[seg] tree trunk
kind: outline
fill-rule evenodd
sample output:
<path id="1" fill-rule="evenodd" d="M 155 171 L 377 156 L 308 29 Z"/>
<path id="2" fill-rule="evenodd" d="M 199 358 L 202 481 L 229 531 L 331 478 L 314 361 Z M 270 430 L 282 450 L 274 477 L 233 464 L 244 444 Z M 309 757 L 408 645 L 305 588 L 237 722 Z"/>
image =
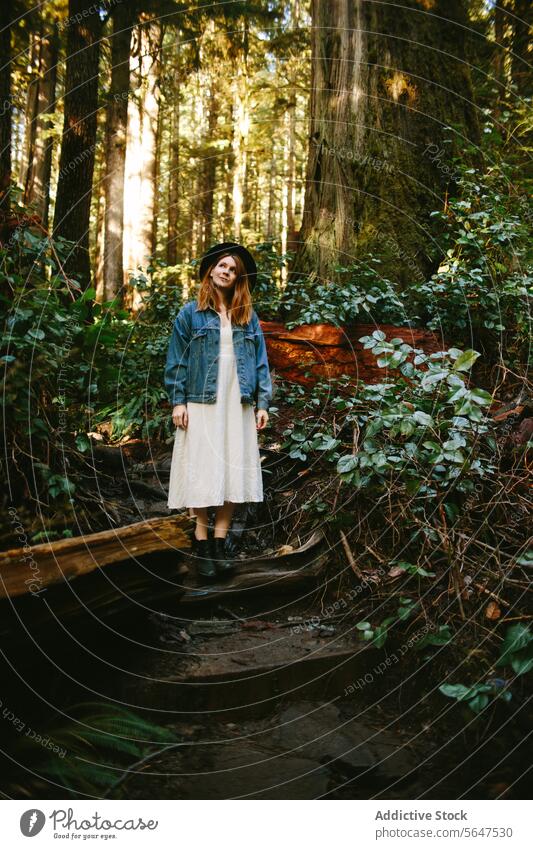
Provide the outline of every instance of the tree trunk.
<path id="1" fill-rule="evenodd" d="M 175 266 L 184 253 L 181 243 L 178 250 L 179 203 L 180 193 L 180 107 L 181 85 L 180 50 L 179 42 L 176 51 L 173 94 L 171 112 L 170 149 L 169 159 L 170 175 L 169 173 L 168 224 L 166 258 L 168 266 Z"/>
<path id="2" fill-rule="evenodd" d="M 533 61 L 533 52 L 531 48 L 531 40 L 530 33 L 533 22 L 533 7 L 530 0 L 515 0 L 513 12 L 516 17 L 512 19 L 513 23 L 512 62 L 512 77 L 517 86 L 519 97 L 529 97 L 532 93 L 532 80 L 531 65 Z"/>
<path id="3" fill-rule="evenodd" d="M 7 3 L 0 3 L 0 53 L 2 60 L 0 64 L 0 243 L 3 243 L 7 235 L 8 228 L 6 223 L 9 217 L 11 174 L 11 141 L 12 119 L 11 80 L 11 11 Z"/>
<path id="4" fill-rule="evenodd" d="M 443 142 L 444 126 L 453 122 L 460 125 L 456 147 L 461 150 L 480 139 L 464 46 L 464 30 L 454 22 L 468 24 L 462 0 L 435 0 L 428 15 L 426 2 L 407 0 L 402 5 L 366 3 L 361 0 L 336 0 L 327 4 L 313 0 L 311 124 L 304 213 L 300 237 L 302 246 L 296 258 L 295 271 L 321 279 L 337 279 L 335 268 L 372 253 L 380 259 L 382 275 L 403 284 L 412 279 L 412 260 L 424 276 L 433 271 L 436 257 L 429 231 L 429 213 L 442 205 L 447 181 L 445 166 L 448 148 Z"/>
<path id="5" fill-rule="evenodd" d="M 108 301 L 122 296 L 124 280 L 123 266 L 124 189 L 128 108 L 130 77 L 130 47 L 133 22 L 132 17 L 133 11 L 127 3 L 121 3 L 113 9 L 113 29 L 111 49 L 111 80 L 109 98 L 107 106 L 105 151 L 106 163 L 105 193 L 104 254 L 103 300 Z"/>
<path id="6" fill-rule="evenodd" d="M 296 98 L 293 94 L 289 107 L 288 119 L 289 125 L 288 131 L 289 135 L 288 162 L 287 193 L 287 247 L 290 251 L 295 248 L 297 242 L 295 228 L 296 179 Z"/>
<path id="7" fill-rule="evenodd" d="M 234 233 L 232 209 L 232 196 L 234 165 L 234 158 L 233 151 L 230 150 L 225 160 L 225 188 L 226 186 L 224 201 L 223 230 L 222 241 L 234 240 Z"/>
<path id="8" fill-rule="evenodd" d="M 235 238 L 238 242 L 241 238 L 243 220 L 243 216 L 247 206 L 245 195 L 245 187 L 247 168 L 247 145 L 250 120 L 249 109 L 249 91 L 247 61 L 247 24 L 245 20 L 244 24 L 243 45 L 237 44 L 235 60 L 235 68 L 233 86 L 233 140 L 232 144 L 233 180 L 232 194 L 233 200 L 233 229 Z"/>
<path id="9" fill-rule="evenodd" d="M 160 60 L 162 31 L 160 23 L 154 19 L 146 19 L 134 29 L 134 48 L 131 60 L 132 89 L 136 97 L 129 102 L 126 160 L 124 252 L 125 285 L 131 273 L 137 274 L 139 267 L 146 269 L 149 259 L 155 252 L 154 230 L 155 197 L 156 187 L 158 111 L 160 102 L 159 89 Z M 126 287 L 124 302 L 134 310 L 140 309 L 142 302 L 142 295 L 139 290 Z"/>
<path id="10" fill-rule="evenodd" d="M 39 16 L 39 31 L 29 31 L 28 70 L 30 77 L 26 93 L 26 102 L 24 112 L 24 138 L 19 166 L 19 182 L 25 187 L 31 161 L 32 160 L 35 141 L 36 121 L 38 106 L 39 72 L 39 61 L 40 43 L 43 33 L 43 21 Z M 23 199 L 26 201 L 26 191 Z"/>
<path id="11" fill-rule="evenodd" d="M 34 210 L 40 218 L 44 228 L 48 230 L 48 222 L 50 199 L 50 183 L 52 166 L 53 138 L 47 137 L 47 133 L 53 126 L 53 121 L 48 117 L 55 109 L 59 39 L 57 21 L 54 21 L 52 34 L 44 32 L 41 19 L 41 31 L 38 37 L 36 63 L 36 79 L 29 85 L 33 95 L 34 107 L 27 114 L 27 144 L 24 172 L 22 179 L 24 187 L 24 202 Z"/>
<path id="12" fill-rule="evenodd" d="M 97 198 L 95 221 L 95 229 L 96 233 L 95 237 L 94 258 L 94 284 L 96 291 L 96 295 L 95 299 L 99 304 L 106 300 L 104 280 L 105 229 L 106 190 L 105 181 L 106 164 L 105 161 L 100 165 L 99 172 L 96 176 Z"/>
<path id="13" fill-rule="evenodd" d="M 92 187 L 96 142 L 99 66 L 101 35 L 101 21 L 94 4 L 88 0 L 69 0 L 68 14 L 70 23 L 68 27 L 63 129 L 54 219 L 53 235 L 73 241 L 75 245 L 65 264 L 66 273 L 78 275 L 82 288 L 87 288 L 90 282 L 89 231 Z"/>
<path id="14" fill-rule="evenodd" d="M 274 138 L 272 144 L 272 154 L 270 162 L 268 182 L 269 189 L 268 192 L 267 221 L 266 235 L 268 240 L 272 240 L 275 238 L 276 228 L 275 216 L 276 212 L 276 188 L 277 166 L 277 150 Z"/>
<path id="15" fill-rule="evenodd" d="M 493 59 L 494 77 L 498 84 L 498 91 L 497 100 L 494 109 L 495 118 L 499 116 L 501 109 L 501 104 L 505 99 L 506 92 L 505 79 L 505 10 L 502 2 L 496 2 L 494 6 L 494 54 Z"/>
<path id="16" fill-rule="evenodd" d="M 216 179 L 216 168 L 217 164 L 216 147 L 213 143 L 216 139 L 216 132 L 219 110 L 219 103 L 215 87 L 216 83 L 214 79 L 210 81 L 207 107 L 208 111 L 208 117 L 202 149 L 202 158 L 200 175 L 198 200 L 199 210 L 198 218 L 199 222 L 199 231 L 198 250 L 203 254 L 212 243 L 213 217 L 213 208 Z"/>

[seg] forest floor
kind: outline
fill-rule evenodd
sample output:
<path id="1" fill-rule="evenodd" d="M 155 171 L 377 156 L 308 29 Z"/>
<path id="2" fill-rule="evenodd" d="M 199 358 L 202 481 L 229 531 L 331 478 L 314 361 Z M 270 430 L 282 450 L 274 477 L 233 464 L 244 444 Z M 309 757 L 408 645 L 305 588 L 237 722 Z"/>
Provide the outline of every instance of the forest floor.
<path id="1" fill-rule="evenodd" d="M 340 492 L 320 470 L 293 460 L 283 451 L 281 435 L 289 420 L 281 418 L 260 438 L 265 487 L 264 503 L 237 505 L 227 546 L 239 569 L 247 569 L 247 558 L 272 556 L 298 548 L 319 528 L 325 534 L 329 562 L 313 585 L 258 587 L 256 592 L 227 593 L 227 598 L 166 605 L 163 612 L 134 607 L 122 624 L 111 624 L 112 641 L 106 628 L 77 642 L 88 650 L 80 662 L 79 651 L 65 652 L 63 639 L 45 646 L 45 661 L 39 672 L 27 671 L 34 688 L 62 710 L 91 696 L 124 705 L 172 731 L 176 744 L 160 748 L 119 776 L 108 796 L 135 798 L 524 798 L 526 791 L 523 767 L 532 712 L 524 677 L 514 680 L 512 701 L 494 698 L 481 716 L 439 692 L 440 683 L 480 683 L 503 673 L 493 667 L 496 644 L 485 613 L 487 602 L 503 593 L 497 581 L 484 585 L 461 613 L 453 581 L 440 577 L 440 585 L 428 594 L 416 576 L 406 581 L 387 566 L 387 553 L 352 539 L 350 524 L 331 526 L 307 506 L 314 496 L 327 500 L 330 519 Z M 172 443 L 129 440 L 118 446 L 106 444 L 105 435 L 93 441 L 96 476 L 92 484 L 99 502 L 98 520 L 86 530 L 101 531 L 103 515 L 116 527 L 152 517 L 170 515 L 166 502 Z M 407 594 L 422 605 L 378 646 L 364 641 L 358 623 L 380 624 Z M 450 639 L 427 642 L 442 627 L 449 628 Z M 528 619 L 525 607 L 513 609 L 513 617 Z M 57 797 L 57 786 L 49 787 L 50 798 Z"/>

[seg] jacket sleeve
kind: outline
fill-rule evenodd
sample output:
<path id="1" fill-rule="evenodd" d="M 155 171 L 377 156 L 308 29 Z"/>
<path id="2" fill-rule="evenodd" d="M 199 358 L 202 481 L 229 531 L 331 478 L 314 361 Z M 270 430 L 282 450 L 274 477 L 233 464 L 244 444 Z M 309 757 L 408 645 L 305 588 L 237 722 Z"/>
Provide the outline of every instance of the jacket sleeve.
<path id="1" fill-rule="evenodd" d="M 186 305 L 180 311 L 174 322 L 172 333 L 169 343 L 164 377 L 165 385 L 169 400 L 172 406 L 187 403 L 186 389 L 187 385 L 187 375 L 189 359 L 189 351 L 191 332 L 190 315 Z"/>
<path id="2" fill-rule="evenodd" d="M 268 361 L 266 345 L 263 332 L 257 315 L 254 310 L 254 328 L 256 352 L 257 381 L 256 398 L 257 408 L 268 411 L 272 397 L 272 385 Z"/>

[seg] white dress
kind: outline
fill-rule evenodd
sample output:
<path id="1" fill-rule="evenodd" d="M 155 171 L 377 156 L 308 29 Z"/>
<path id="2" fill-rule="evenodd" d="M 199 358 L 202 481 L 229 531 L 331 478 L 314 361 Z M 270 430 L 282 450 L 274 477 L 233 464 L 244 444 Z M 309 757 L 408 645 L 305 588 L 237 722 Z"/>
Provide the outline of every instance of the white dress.
<path id="1" fill-rule="evenodd" d="M 222 505 L 226 500 L 234 503 L 263 501 L 263 486 L 254 407 L 250 404 L 242 404 L 234 352 L 232 325 L 221 323 L 217 387 L 217 399 L 215 403 L 199 403 L 187 402 L 188 427 L 176 429 L 170 473 L 168 508 L 190 507 L 190 515 L 195 515 L 194 508 Z"/>

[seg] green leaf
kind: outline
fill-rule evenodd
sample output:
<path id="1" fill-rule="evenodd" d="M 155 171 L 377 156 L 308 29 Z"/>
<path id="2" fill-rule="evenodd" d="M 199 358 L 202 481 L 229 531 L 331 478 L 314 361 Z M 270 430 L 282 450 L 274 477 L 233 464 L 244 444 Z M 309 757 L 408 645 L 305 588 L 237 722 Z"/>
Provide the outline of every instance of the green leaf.
<path id="1" fill-rule="evenodd" d="M 417 423 L 425 426 L 429 426 L 433 424 L 433 418 L 428 414 L 422 411 L 414 411 L 413 418 Z"/>
<path id="2" fill-rule="evenodd" d="M 41 341 L 45 338 L 45 334 L 44 331 L 39 328 L 35 328 L 37 329 L 32 329 L 28 331 L 26 335 L 31 338 L 37 340 Z"/>
<path id="3" fill-rule="evenodd" d="M 401 434 L 409 436 L 414 432 L 415 428 L 413 422 L 406 418 L 401 422 L 400 429 Z"/>
<path id="4" fill-rule="evenodd" d="M 520 565 L 527 566 L 533 566 L 533 549 L 529 549 L 523 554 L 517 558 L 516 563 Z"/>
<path id="5" fill-rule="evenodd" d="M 78 434 L 75 441 L 76 447 L 83 453 L 89 451 L 91 446 L 91 443 L 89 439 L 86 434 Z"/>
<path id="6" fill-rule="evenodd" d="M 358 466 L 359 462 L 359 457 L 355 455 L 345 455 L 338 460 L 337 467 L 337 474 L 346 474 L 350 472 Z"/>
<path id="7" fill-rule="evenodd" d="M 514 656 L 511 662 L 511 666 L 517 675 L 521 675 L 526 673 L 530 671 L 533 667 L 533 657 L 530 652 L 528 657 L 527 651 Z"/>
<path id="8" fill-rule="evenodd" d="M 451 698 L 454 698 L 458 700 L 463 700 L 467 698 L 471 693 L 471 688 L 461 684 L 444 684 L 439 686 L 439 690 L 445 695 Z"/>
<path id="9" fill-rule="evenodd" d="M 530 643 L 533 638 L 529 629 L 529 626 L 523 623 L 516 623 L 508 627 L 505 637 L 503 647 L 503 651 L 516 651 L 526 647 Z"/>
<path id="10" fill-rule="evenodd" d="M 479 404 L 484 405 L 490 405 L 492 402 L 492 396 L 488 392 L 484 390 L 479 388 L 474 388 L 470 393 L 471 398 Z"/>
<path id="11" fill-rule="evenodd" d="M 458 371 L 467 371 L 471 368 L 473 364 L 480 355 L 479 353 L 471 349 L 468 349 L 461 354 L 457 359 L 454 364 L 454 369 Z"/>
<path id="12" fill-rule="evenodd" d="M 479 693 L 467 702 L 468 707 L 476 713 L 480 713 L 489 703 L 489 697 L 485 694 Z"/>

